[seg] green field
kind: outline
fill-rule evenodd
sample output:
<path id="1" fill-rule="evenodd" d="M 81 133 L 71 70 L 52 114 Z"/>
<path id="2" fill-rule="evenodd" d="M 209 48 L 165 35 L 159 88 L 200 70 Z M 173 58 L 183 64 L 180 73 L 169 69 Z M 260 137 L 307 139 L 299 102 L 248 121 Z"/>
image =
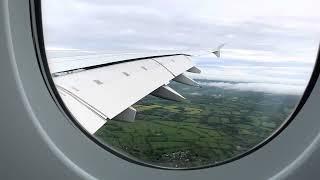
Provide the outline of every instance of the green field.
<path id="1" fill-rule="evenodd" d="M 245 152 L 255 146 L 269 136 L 276 129 L 280 126 L 293 110 L 300 96 L 267 94 L 259 92 L 249 92 L 233 90 L 226 90 L 204 86 L 203 88 L 190 87 L 172 82 L 170 86 L 183 94 L 188 99 L 184 102 L 174 102 L 148 96 L 133 106 L 138 110 L 136 118 L 136 122 L 132 123 L 111 120 L 95 134 L 99 139 L 130 157 L 151 164 L 162 166 L 178 168 L 195 167 L 212 164 L 226 160 Z"/>

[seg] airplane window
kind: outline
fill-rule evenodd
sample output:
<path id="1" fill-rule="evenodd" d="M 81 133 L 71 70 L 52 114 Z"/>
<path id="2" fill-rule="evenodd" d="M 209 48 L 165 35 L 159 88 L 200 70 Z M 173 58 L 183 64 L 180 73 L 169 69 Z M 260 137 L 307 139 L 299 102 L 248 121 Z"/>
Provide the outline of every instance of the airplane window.
<path id="1" fill-rule="evenodd" d="M 285 0 L 281 1 L 271 0 L 267 2 L 252 0 L 226 0 L 222 1 L 212 0 L 199 1 L 195 0 L 159 0 L 153 1 L 131 0 L 114 0 L 102 1 L 70 0 L 59 4 L 52 0 L 42 0 L 43 35 L 45 43 L 47 62 L 61 99 L 77 123 L 104 148 L 118 156 L 143 165 L 169 169 L 189 169 L 211 167 L 235 160 L 255 150 L 285 124 L 295 110 L 308 84 L 315 62 L 320 36 L 320 14 L 315 7 L 320 7 L 320 1 L 311 0 L 299 1 Z"/>

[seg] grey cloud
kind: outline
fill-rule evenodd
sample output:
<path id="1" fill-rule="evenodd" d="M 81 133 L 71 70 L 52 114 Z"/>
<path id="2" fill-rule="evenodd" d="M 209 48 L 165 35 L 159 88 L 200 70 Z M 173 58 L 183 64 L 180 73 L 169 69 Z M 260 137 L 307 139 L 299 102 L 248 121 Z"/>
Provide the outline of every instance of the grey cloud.
<path id="1" fill-rule="evenodd" d="M 315 46 L 315 32 L 306 32 L 299 29 L 286 28 L 282 22 L 286 22 L 285 18 L 279 18 L 279 22 L 274 21 L 262 17 L 257 19 L 249 20 L 242 22 L 237 22 L 226 24 L 220 22 L 216 22 L 200 18 L 188 11 L 181 13 L 183 8 L 188 9 L 192 7 L 179 7 L 175 13 L 172 8 L 165 8 L 171 4 L 166 1 L 128 1 L 124 0 L 118 1 L 103 1 L 98 0 L 90 1 L 81 0 L 72 2 L 75 4 L 82 3 L 81 8 L 70 9 L 71 13 L 66 13 L 64 17 L 57 14 L 48 14 L 49 18 L 44 17 L 45 22 L 47 19 L 46 37 L 48 45 L 81 49 L 102 50 L 113 50 L 158 49 L 190 49 L 211 48 L 222 42 L 229 42 L 229 48 L 248 49 L 255 49 L 273 51 L 278 51 L 282 53 L 292 53 L 306 47 Z M 307 19 L 295 18 L 294 21 L 304 21 Z"/>

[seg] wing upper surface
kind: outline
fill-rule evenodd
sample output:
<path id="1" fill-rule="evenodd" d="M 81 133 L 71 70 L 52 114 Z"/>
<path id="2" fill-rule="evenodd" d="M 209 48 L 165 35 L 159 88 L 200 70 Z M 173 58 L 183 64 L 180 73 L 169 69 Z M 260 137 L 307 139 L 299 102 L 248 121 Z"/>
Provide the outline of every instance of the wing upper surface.
<path id="1" fill-rule="evenodd" d="M 185 99 L 182 95 L 167 86 L 171 80 L 190 85 L 197 86 L 197 83 L 184 75 L 186 71 L 197 73 L 201 72 L 194 64 L 188 54 L 168 54 L 164 55 L 156 54 L 128 54 L 120 56 L 116 56 L 103 54 L 101 55 L 94 55 L 73 57 L 57 58 L 53 59 L 49 64 L 52 74 L 54 74 L 53 79 L 59 91 L 64 102 L 71 112 L 76 118 L 80 124 L 92 134 L 96 132 L 101 127 L 110 119 L 125 118 L 132 123 L 136 113 L 135 109 L 130 107 L 146 96 L 150 94 L 162 98 L 177 101 Z"/>
<path id="2" fill-rule="evenodd" d="M 181 55 L 175 56 L 154 58 L 116 64 L 82 71 L 54 77 L 54 81 L 60 91 L 62 91 L 68 95 L 62 96 L 67 106 L 80 106 L 80 104 L 88 109 L 104 120 L 112 119 L 146 96 L 159 88 L 168 84 L 173 79 L 194 66 L 193 62 L 187 56 Z M 100 121 L 93 118 L 89 118 L 93 123 L 89 126 L 83 122 L 82 126 L 90 127 L 91 133 L 100 128 L 103 121 Z M 84 118 L 78 115 L 76 119 L 82 119 Z M 69 96 L 76 100 L 71 100 Z M 72 111 L 76 111 L 74 107 Z M 79 120 L 82 122 L 87 120 Z"/>
<path id="3" fill-rule="evenodd" d="M 102 113 L 105 118 L 111 119 L 113 118 L 124 110 L 155 90 L 168 82 L 175 77 L 166 69 L 163 66 L 151 59 L 123 63 L 104 67 L 61 76 L 54 78 L 56 85 L 65 89 L 66 89 L 96 109 L 97 111 Z"/>

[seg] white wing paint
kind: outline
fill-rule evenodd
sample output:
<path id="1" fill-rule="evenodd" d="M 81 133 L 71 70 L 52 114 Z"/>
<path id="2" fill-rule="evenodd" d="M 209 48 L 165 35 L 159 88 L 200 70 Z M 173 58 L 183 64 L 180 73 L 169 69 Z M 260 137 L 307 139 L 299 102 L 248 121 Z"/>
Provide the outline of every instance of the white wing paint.
<path id="1" fill-rule="evenodd" d="M 93 134 L 106 123 L 108 119 L 121 119 L 132 123 L 136 114 L 136 110 L 130 106 L 132 106 L 147 95 L 151 94 L 158 97 L 173 100 L 182 100 L 185 98 L 174 90 L 167 86 L 171 80 L 191 85 L 196 85 L 196 83 L 186 77 L 183 73 L 187 71 L 196 72 L 201 72 L 195 66 L 191 59 L 192 55 L 178 54 L 161 55 L 157 54 L 149 55 L 127 54 L 123 56 L 101 55 L 93 55 L 62 58 L 61 59 L 55 58 L 48 63 L 53 74 L 53 79 L 59 92 L 66 106 L 77 120 L 89 133 Z M 217 50 L 211 53 L 217 54 Z"/>

